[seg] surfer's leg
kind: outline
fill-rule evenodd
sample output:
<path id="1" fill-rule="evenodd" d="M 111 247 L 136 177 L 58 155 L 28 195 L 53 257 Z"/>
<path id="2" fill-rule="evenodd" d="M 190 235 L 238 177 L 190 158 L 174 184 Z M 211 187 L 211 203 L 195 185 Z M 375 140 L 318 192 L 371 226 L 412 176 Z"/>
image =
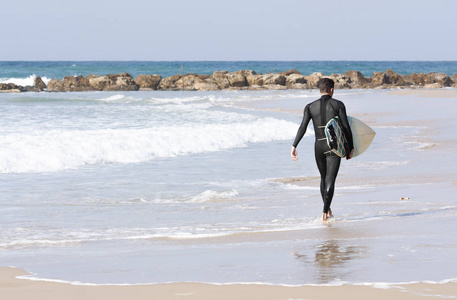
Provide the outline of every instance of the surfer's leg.
<path id="1" fill-rule="evenodd" d="M 323 153 L 325 149 L 321 149 L 318 147 L 322 146 L 317 143 L 315 145 L 315 156 L 316 164 L 318 168 L 321 177 L 320 184 L 320 188 L 321 196 L 324 203 L 325 201 L 325 181 L 327 165 L 325 154 Z"/>
<path id="2" fill-rule="evenodd" d="M 334 193 L 335 183 L 341 162 L 341 158 L 333 154 L 331 154 L 326 156 L 326 173 L 325 178 L 324 201 L 324 207 L 323 212 L 330 216 L 331 214 L 330 206 L 333 198 Z M 330 215 L 329 213 L 330 210 Z"/>

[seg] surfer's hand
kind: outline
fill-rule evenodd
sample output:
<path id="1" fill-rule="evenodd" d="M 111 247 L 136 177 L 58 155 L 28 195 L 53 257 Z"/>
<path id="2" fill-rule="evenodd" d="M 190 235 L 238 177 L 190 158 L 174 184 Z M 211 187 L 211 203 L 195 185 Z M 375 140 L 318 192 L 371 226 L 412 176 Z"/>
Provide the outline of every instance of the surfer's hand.
<path id="1" fill-rule="evenodd" d="M 354 149 L 352 149 L 350 154 L 349 155 L 346 159 L 348 160 L 352 158 L 353 157 Z"/>
<path id="2" fill-rule="evenodd" d="M 297 161 L 298 159 L 298 154 L 295 147 L 292 146 L 291 153 L 291 157 L 293 161 Z"/>

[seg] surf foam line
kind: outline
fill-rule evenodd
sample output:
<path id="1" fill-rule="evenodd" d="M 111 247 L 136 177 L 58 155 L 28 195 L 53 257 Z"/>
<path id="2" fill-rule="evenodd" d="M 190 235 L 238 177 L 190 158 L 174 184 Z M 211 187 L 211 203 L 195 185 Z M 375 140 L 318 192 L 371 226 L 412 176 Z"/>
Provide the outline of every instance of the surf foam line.
<path id="1" fill-rule="evenodd" d="M 292 139 L 296 130 L 296 124 L 291 122 L 267 117 L 252 121 L 247 121 L 240 123 L 218 124 L 197 124 L 177 125 L 149 128 L 144 128 L 85 130 L 68 130 L 64 129 L 50 130 L 38 130 L 28 133 L 7 133 L 0 137 L 0 173 L 20 173 L 51 172 L 79 168 L 85 165 L 109 163 L 136 163 L 148 161 L 157 158 L 171 157 L 218 151 L 234 148 L 245 147 L 250 143 L 268 142 L 278 140 Z"/>
<path id="2" fill-rule="evenodd" d="M 11 83 L 22 86 L 32 86 L 34 85 L 34 81 L 37 76 L 38 75 L 33 74 L 28 77 L 24 78 L 0 78 L 0 83 Z M 46 84 L 48 84 L 51 79 L 52 78 L 42 77 L 42 81 Z"/>
<path id="3" fill-rule="evenodd" d="M 421 281 L 397 282 L 352 282 L 339 280 L 324 284 L 315 284 L 311 283 L 299 284 L 274 283 L 270 282 L 259 282 L 255 281 L 251 282 L 223 282 L 225 283 L 206 281 L 172 281 L 162 282 L 140 283 L 100 283 L 102 284 L 76 281 L 70 281 L 58 279 L 43 278 L 36 276 L 39 275 L 26 269 L 24 270 L 30 274 L 17 276 L 14 278 L 25 280 L 58 283 L 67 284 L 77 286 L 142 286 L 149 285 L 149 286 L 165 284 L 187 283 L 206 284 L 218 286 L 241 285 L 281 286 L 284 287 L 316 287 L 345 286 L 370 286 L 374 288 L 386 289 L 395 288 L 402 288 L 399 286 L 406 286 L 416 284 L 434 284 L 438 285 L 457 282 L 457 278 L 447 279 L 436 281 L 427 280 Z M 10 266 L 10 268 L 21 269 L 14 266 Z"/>

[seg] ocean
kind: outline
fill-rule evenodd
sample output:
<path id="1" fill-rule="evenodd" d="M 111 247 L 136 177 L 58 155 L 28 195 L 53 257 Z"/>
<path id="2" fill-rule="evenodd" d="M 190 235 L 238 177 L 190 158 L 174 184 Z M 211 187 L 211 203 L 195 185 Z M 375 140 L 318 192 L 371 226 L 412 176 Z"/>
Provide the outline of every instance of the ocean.
<path id="1" fill-rule="evenodd" d="M 338 74 L 343 74 L 347 71 L 354 70 L 360 71 L 365 77 L 371 77 L 374 72 L 390 69 L 401 75 L 416 73 L 443 72 L 450 76 L 457 73 L 457 61 L 171 61 L 167 62 L 141 61 L 10 61 L 0 61 L 0 83 L 13 83 L 24 86 L 33 84 L 34 76 L 40 76 L 45 83 L 54 78 L 61 80 L 65 76 L 76 76 L 81 75 L 85 76 L 89 74 L 100 75 L 128 72 L 134 77 L 141 74 L 157 74 L 164 77 L 181 74 L 183 68 L 183 73 L 211 74 L 215 71 L 225 71 L 234 72 L 240 70 L 252 70 L 264 74 L 269 72 L 274 73 L 295 69 L 305 75 L 320 71 L 323 75 Z"/>
<path id="2" fill-rule="evenodd" d="M 455 99 L 392 95 L 390 91 L 358 90 L 337 91 L 334 97 L 346 103 L 348 113 L 368 123 L 378 133 L 371 147 L 355 160 L 343 161 L 332 207 L 336 217 L 334 222 L 323 224 L 320 220 L 322 207 L 313 152 L 314 134 L 310 128 L 298 147 L 299 162 L 290 160 L 290 147 L 300 123 L 303 106 L 318 97 L 317 91 L 282 90 L 278 91 L 230 91 L 188 92 L 174 91 L 38 93 L 0 94 L 0 265 L 26 269 L 36 278 L 81 284 L 128 284 L 178 282 L 246 283 L 251 282 L 288 285 L 433 281 L 440 282 L 457 279 L 456 270 L 448 265 L 455 258 L 456 240 L 454 231 L 457 213 L 454 163 L 450 162 L 441 140 L 455 140 Z M 26 79 L 34 74 L 50 78 L 89 73 L 100 74 L 128 71 L 135 75 L 142 73 L 162 73 L 150 66 L 170 63 L 130 63 L 20 62 L 9 69 L 2 63 L 0 77 Z M 250 69 L 267 72 L 253 63 L 227 63 L 219 69 Z M 294 68 L 306 73 L 298 64 L 272 62 L 270 72 Z M 188 63 L 199 67 L 188 72 L 211 73 L 217 63 Z M 419 72 L 428 72 L 425 67 L 417 67 Z M 346 67 L 330 71 L 341 73 Z"/>

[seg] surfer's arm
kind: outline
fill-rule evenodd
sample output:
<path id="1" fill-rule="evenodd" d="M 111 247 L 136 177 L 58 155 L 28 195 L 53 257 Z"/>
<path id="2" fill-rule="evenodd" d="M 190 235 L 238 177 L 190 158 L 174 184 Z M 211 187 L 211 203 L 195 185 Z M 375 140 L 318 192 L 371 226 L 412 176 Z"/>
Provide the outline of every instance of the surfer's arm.
<path id="1" fill-rule="evenodd" d="M 296 135 L 296 137 L 293 143 L 293 146 L 295 149 L 305 134 L 309 123 L 311 118 L 309 111 L 309 105 L 307 105 L 304 110 L 304 113 L 302 121 L 300 126 Z"/>
<path id="2" fill-rule="evenodd" d="M 353 143 L 353 138 L 351 129 L 348 121 L 345 107 L 343 103 L 341 102 L 338 112 L 339 118 L 344 129 L 346 138 L 349 145 L 349 149 L 353 149 L 354 148 Z"/>

